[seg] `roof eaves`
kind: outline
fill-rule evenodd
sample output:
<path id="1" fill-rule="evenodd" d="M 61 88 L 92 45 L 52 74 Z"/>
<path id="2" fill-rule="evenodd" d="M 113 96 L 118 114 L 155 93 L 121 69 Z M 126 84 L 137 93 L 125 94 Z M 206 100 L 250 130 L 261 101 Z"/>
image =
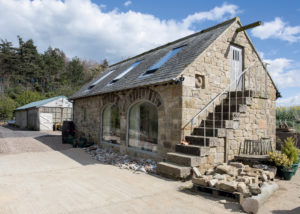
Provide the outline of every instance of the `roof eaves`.
<path id="1" fill-rule="evenodd" d="M 147 87 L 156 85 L 160 85 L 168 83 L 170 83 L 175 82 L 171 79 L 167 80 L 157 81 L 151 83 L 145 84 L 142 86 L 138 85 L 138 86 L 131 87 L 114 90 L 113 91 L 101 92 L 85 95 L 73 97 L 74 98 L 70 97 L 69 100 L 75 101 L 73 100 L 84 98 L 96 96 L 106 94 L 112 93 L 116 93 L 122 91 L 138 88 L 146 87 L 147 85 Z"/>

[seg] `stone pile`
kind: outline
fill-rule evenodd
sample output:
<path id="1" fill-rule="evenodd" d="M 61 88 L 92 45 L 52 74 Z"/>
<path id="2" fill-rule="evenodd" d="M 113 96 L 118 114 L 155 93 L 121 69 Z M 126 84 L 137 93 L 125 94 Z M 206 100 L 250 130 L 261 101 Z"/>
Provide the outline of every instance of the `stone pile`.
<path id="1" fill-rule="evenodd" d="M 213 168 L 205 171 L 203 175 L 198 172 L 198 176 L 194 175 L 192 180 L 193 184 L 199 185 L 203 187 L 207 187 L 216 188 L 216 189 L 233 193 L 234 192 L 238 192 L 242 193 L 246 197 L 253 195 L 257 195 L 261 193 L 261 189 L 260 188 L 264 182 L 273 181 L 275 176 L 274 172 L 256 168 L 251 168 L 250 166 L 237 162 L 232 162 L 228 164 L 225 163 L 216 165 Z"/>
<path id="2" fill-rule="evenodd" d="M 91 157 L 101 162 L 102 163 L 113 165 L 120 167 L 122 169 L 126 169 L 147 173 L 156 173 L 156 170 L 157 164 L 154 160 L 148 159 L 136 158 L 132 158 L 127 155 L 120 154 L 115 152 L 111 149 L 105 148 L 101 148 L 97 146 L 90 146 L 92 147 L 85 148 L 83 149 L 91 155 Z"/>

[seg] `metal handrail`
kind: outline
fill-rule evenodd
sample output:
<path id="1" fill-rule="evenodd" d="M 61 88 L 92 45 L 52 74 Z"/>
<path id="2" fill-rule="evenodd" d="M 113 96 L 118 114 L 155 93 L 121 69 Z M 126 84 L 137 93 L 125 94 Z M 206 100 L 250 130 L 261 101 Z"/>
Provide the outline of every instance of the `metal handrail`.
<path id="1" fill-rule="evenodd" d="M 237 81 L 230 83 L 229 86 L 220 93 L 213 99 L 200 111 L 185 125 L 183 126 L 182 130 L 184 130 L 189 124 L 193 123 L 193 120 L 208 109 L 211 105 L 215 103 L 216 100 L 224 94 L 228 92 L 227 91 L 231 89 L 231 87 L 235 84 L 237 84 Z M 250 66 L 243 71 L 238 77 L 237 79 L 240 80 L 241 77 L 251 68 L 253 67 L 251 66 L 257 65 L 255 64 L 259 61 L 254 61 L 254 62 L 250 64 Z M 223 109 L 223 104 L 222 107 Z M 223 111 L 222 112 L 223 114 Z"/>

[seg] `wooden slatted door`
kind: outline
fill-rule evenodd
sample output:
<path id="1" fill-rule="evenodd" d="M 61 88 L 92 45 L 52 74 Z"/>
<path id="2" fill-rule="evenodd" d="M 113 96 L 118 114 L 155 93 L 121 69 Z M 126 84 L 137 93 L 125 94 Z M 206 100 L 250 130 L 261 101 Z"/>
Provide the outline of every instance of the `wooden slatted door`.
<path id="1" fill-rule="evenodd" d="M 242 56 L 243 58 L 242 50 L 243 49 L 235 46 L 232 46 L 231 44 L 230 49 L 231 68 L 231 82 L 232 84 L 231 91 L 241 91 L 243 86 L 243 78 L 241 77 L 240 76 L 242 72 L 242 65 L 243 61 Z"/>

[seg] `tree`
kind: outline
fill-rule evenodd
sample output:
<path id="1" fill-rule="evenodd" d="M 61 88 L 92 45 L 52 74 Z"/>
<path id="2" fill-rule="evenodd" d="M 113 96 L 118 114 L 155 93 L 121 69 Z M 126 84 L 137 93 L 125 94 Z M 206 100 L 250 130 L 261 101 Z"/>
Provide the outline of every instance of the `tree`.
<path id="1" fill-rule="evenodd" d="M 67 83 L 68 82 L 72 85 L 79 84 L 83 84 L 84 82 L 84 75 L 83 71 L 84 69 L 82 64 L 81 63 L 79 58 L 75 57 L 68 63 L 67 67 L 66 71 L 67 70 L 65 78 L 67 79 Z"/>
<path id="2" fill-rule="evenodd" d="M 4 96 L 0 96 L 0 119 L 2 120 L 11 119 L 13 115 L 13 112 L 16 107 L 16 104 L 14 100 L 8 97 Z"/>
<path id="3" fill-rule="evenodd" d="M 44 91 L 46 92 L 50 92 L 54 91 L 55 88 L 59 88 L 61 85 L 65 84 L 65 82 L 61 77 L 64 72 L 65 74 L 66 68 L 66 64 L 67 60 L 65 55 L 64 52 L 56 48 L 54 49 L 53 50 L 50 46 L 44 53 L 42 56 L 41 67 L 42 72 L 43 72 L 45 80 L 45 84 Z"/>
<path id="4" fill-rule="evenodd" d="M 71 96 L 86 83 L 100 74 L 108 65 L 107 60 L 103 60 L 100 64 L 96 62 L 81 60 L 76 57 L 70 60 L 69 60 L 61 49 L 49 47 L 43 54 L 38 52 L 33 40 L 31 39 L 24 41 L 21 36 L 18 36 L 18 47 L 13 47 L 11 42 L 4 40 L 0 40 L 0 89 L 4 88 L 4 94 L 2 91 L 2 95 L 15 101 L 15 105 L 18 106 L 24 105 L 31 102 L 50 97 L 61 95 Z"/>
<path id="5" fill-rule="evenodd" d="M 45 98 L 46 97 L 36 91 L 26 90 L 27 91 L 23 91 L 23 93 L 20 93 L 22 94 L 16 96 L 16 101 L 18 105 L 18 106 L 22 106 L 29 103 L 40 100 Z"/>

